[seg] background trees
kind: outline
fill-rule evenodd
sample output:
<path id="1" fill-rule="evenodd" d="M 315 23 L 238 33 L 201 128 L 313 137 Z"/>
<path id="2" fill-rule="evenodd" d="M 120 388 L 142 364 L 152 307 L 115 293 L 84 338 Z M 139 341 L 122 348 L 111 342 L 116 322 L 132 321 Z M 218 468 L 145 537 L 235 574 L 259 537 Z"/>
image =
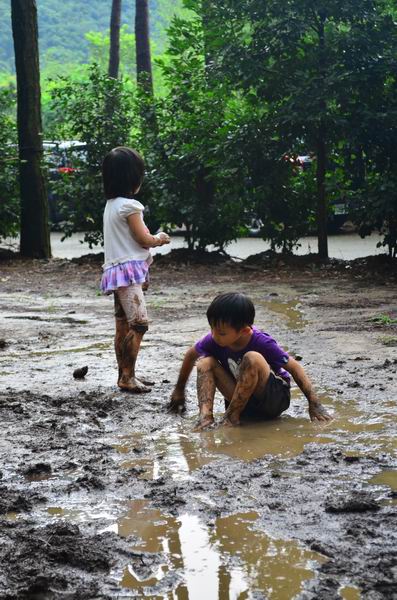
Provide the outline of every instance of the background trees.
<path id="1" fill-rule="evenodd" d="M 149 205 L 152 224 L 185 224 L 188 246 L 201 249 L 212 243 L 223 250 L 231 240 L 245 233 L 253 217 L 263 220 L 262 234 L 276 251 L 291 252 L 301 236 L 317 230 L 320 256 L 327 258 L 327 225 L 334 203 L 345 203 L 362 236 L 378 228 L 391 255 L 396 254 L 396 155 L 395 151 L 397 63 L 396 10 L 390 0 L 322 0 L 313 4 L 312 0 L 267 0 L 220 0 L 216 2 L 186 0 L 176 6 L 177 13 L 169 26 L 166 52 L 163 36 L 157 36 L 159 23 L 172 11 L 169 0 L 123 2 L 121 17 L 132 23 L 131 5 L 136 4 L 136 37 L 123 26 L 120 37 L 120 80 L 113 86 L 106 77 L 111 37 L 103 30 L 87 34 L 96 68 L 79 67 L 65 78 L 47 83 L 44 99 L 46 136 L 76 138 L 89 143 L 89 158 L 63 186 L 75 186 L 75 204 L 85 208 L 69 210 L 66 232 L 84 227 L 92 241 L 100 240 L 100 221 L 94 216 L 101 210 L 100 189 L 96 175 L 102 151 L 121 142 L 136 145 L 144 154 L 149 169 L 142 200 Z M 154 46 L 149 44 L 147 20 L 150 11 L 156 43 L 153 66 L 150 55 Z M 295 163 L 298 154 L 310 154 L 312 163 L 304 171 Z M 107 3 L 107 19 L 112 5 L 120 11 L 120 0 Z M 112 111 L 103 113 L 106 98 Z M 92 4 L 90 0 L 84 6 L 84 16 Z M 143 85 L 136 87 L 136 74 Z"/>
<path id="2" fill-rule="evenodd" d="M 40 258 L 46 258 L 51 255 L 48 222 L 48 215 L 47 192 L 41 164 L 43 154 L 38 49 L 37 17 L 35 0 L 12 0 L 11 5 L 17 81 L 17 115 L 19 158 L 19 177 L 21 201 L 20 234 L 20 253 L 25 256 Z"/>

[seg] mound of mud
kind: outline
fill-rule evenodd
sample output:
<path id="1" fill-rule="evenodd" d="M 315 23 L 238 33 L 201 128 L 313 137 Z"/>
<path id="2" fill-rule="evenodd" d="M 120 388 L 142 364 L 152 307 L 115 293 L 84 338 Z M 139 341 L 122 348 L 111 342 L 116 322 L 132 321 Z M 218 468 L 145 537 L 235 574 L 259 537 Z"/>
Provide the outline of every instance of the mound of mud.
<path id="1" fill-rule="evenodd" d="M 36 527 L 30 522 L 11 522 L 1 521 L 0 546 L 0 559 L 3 569 L 0 579 L 0 599 L 19 598 L 33 600 L 44 600 L 62 597 L 72 598 L 75 600 L 91 598 L 111 598 L 110 594 L 104 592 L 106 579 L 111 568 L 120 556 L 123 562 L 134 556 L 128 549 L 128 545 L 114 534 L 108 533 L 92 535 L 84 533 L 77 525 L 63 521 L 50 524 L 44 527 Z"/>
<path id="2" fill-rule="evenodd" d="M 241 263 L 241 267 L 249 269 L 264 269 L 285 271 L 290 270 L 324 271 L 328 274 L 350 274 L 357 277 L 364 278 L 383 278 L 397 279 L 397 260 L 392 258 L 385 254 L 370 256 L 349 261 L 334 258 L 324 259 L 313 253 L 303 255 L 285 254 L 277 253 L 271 250 L 268 250 L 261 253 L 250 256 Z"/>
<path id="3" fill-rule="evenodd" d="M 103 264 L 104 260 L 104 254 L 105 253 L 102 252 L 98 253 L 90 253 L 76 258 L 72 258 L 71 261 L 72 263 L 80 265 L 95 264 Z"/>
<path id="4" fill-rule="evenodd" d="M 175 249 L 164 255 L 154 255 L 154 261 L 157 266 L 184 265 L 208 265 L 233 264 L 231 257 L 224 253 L 217 251 L 210 252 L 198 250 L 191 250 L 184 248 L 178 248 L 180 249 Z"/>

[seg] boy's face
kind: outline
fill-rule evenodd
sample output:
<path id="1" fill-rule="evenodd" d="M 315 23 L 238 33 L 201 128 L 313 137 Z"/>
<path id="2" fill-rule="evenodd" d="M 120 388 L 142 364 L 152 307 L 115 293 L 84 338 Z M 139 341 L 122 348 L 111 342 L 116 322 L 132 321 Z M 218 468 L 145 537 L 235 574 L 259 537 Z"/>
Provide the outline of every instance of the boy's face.
<path id="1" fill-rule="evenodd" d="M 250 333 L 251 329 L 248 325 L 238 330 L 228 324 L 224 323 L 219 323 L 215 325 L 211 325 L 211 330 L 212 336 L 214 340 L 219 346 L 224 347 L 228 347 L 232 346 L 244 335 Z"/>

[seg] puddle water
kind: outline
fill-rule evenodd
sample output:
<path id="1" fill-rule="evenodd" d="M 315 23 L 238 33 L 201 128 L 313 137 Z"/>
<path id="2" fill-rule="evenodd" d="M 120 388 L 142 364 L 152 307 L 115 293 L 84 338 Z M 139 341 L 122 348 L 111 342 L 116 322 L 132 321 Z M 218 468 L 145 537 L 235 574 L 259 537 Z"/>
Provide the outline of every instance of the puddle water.
<path id="1" fill-rule="evenodd" d="M 186 514 L 174 518 L 149 507 L 145 500 L 132 501 L 128 513 L 107 530 L 113 530 L 123 537 L 134 536 L 140 540 L 131 550 L 160 553 L 163 558 L 160 564 L 156 564 L 150 573 L 146 571 L 144 576 L 130 565 L 123 571 L 121 586 L 144 594 L 144 588 L 160 585 L 161 580 L 170 572 L 182 580 L 172 598 L 195 600 L 241 599 L 251 597 L 251 591 L 257 589 L 273 600 L 282 600 L 293 597 L 300 592 L 304 581 L 313 577 L 313 565 L 326 561 L 324 557 L 314 552 L 305 550 L 293 541 L 275 540 L 252 528 L 257 518 L 257 513 L 245 513 L 219 518 L 209 526 L 202 523 L 198 516 Z"/>
<path id="2" fill-rule="evenodd" d="M 354 586 L 346 585 L 339 589 L 339 594 L 343 600 L 360 600 L 361 598 L 361 594 L 360 590 L 356 587 Z"/>
<path id="3" fill-rule="evenodd" d="M 7 354 L 7 358 L 21 358 L 29 356 L 33 357 L 42 356 L 49 356 L 65 354 L 72 353 L 86 353 L 92 350 L 107 350 L 111 348 L 113 341 L 108 342 L 99 342 L 93 343 L 89 345 L 77 347 L 71 347 L 58 349 L 42 350 L 38 351 L 18 352 L 19 353 L 13 352 Z"/>
<path id="4" fill-rule="evenodd" d="M 285 323 L 288 328 L 296 331 L 303 330 L 307 322 L 300 308 L 301 304 L 298 300 L 289 301 L 283 302 L 277 299 L 272 299 L 266 300 L 258 300 L 257 303 L 266 309 L 276 313 L 284 318 Z"/>
<path id="5" fill-rule="evenodd" d="M 369 482 L 370 484 L 385 485 L 390 487 L 392 491 L 397 491 L 397 470 L 385 470 L 370 479 Z"/>
<path id="6" fill-rule="evenodd" d="M 188 433 L 173 430 L 149 439 L 145 437 L 145 444 L 151 446 L 150 457 L 144 456 L 140 457 L 142 440 L 140 435 L 123 436 L 120 444 L 113 447 L 129 457 L 121 465 L 125 468 L 137 468 L 142 469 L 142 479 L 156 479 L 164 474 L 176 480 L 185 478 L 191 472 L 211 462 L 214 458 L 209 455 L 205 446 L 200 439 Z"/>
<path id="7" fill-rule="evenodd" d="M 397 471 L 393 469 L 385 469 L 370 479 L 369 479 L 368 483 L 372 485 L 379 485 L 388 486 L 392 492 L 396 492 L 397 492 Z M 391 494 L 392 498 L 383 501 L 382 504 L 388 505 L 389 504 L 397 505 L 397 500 L 395 493 Z"/>
<path id="8" fill-rule="evenodd" d="M 193 471 L 215 460 L 221 455 L 225 455 L 242 460 L 250 461 L 269 455 L 285 458 L 290 458 L 301 454 L 308 443 L 329 444 L 337 442 L 339 447 L 348 455 L 375 455 L 385 452 L 394 453 L 397 447 L 397 442 L 390 429 L 390 420 L 385 417 L 373 416 L 361 412 L 354 401 L 335 401 L 329 396 L 322 394 L 321 401 L 328 407 L 333 405 L 335 409 L 334 420 L 325 424 L 312 424 L 306 413 L 306 402 L 298 389 L 292 389 L 293 405 L 297 401 L 302 404 L 304 411 L 302 418 L 287 414 L 280 419 L 258 423 L 248 422 L 237 428 L 221 428 L 200 433 L 193 433 L 195 418 L 174 422 L 167 430 L 156 435 L 144 437 L 140 434 L 124 435 L 114 447 L 126 457 L 122 467 L 140 469 L 142 478 L 155 479 L 161 476 L 174 479 L 185 479 Z"/>

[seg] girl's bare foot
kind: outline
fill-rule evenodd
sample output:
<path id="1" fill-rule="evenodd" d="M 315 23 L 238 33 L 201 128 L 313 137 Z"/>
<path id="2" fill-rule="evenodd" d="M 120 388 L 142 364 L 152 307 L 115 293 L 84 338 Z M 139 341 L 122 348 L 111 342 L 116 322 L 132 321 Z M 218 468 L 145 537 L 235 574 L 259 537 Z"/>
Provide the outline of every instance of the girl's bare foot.
<path id="1" fill-rule="evenodd" d="M 122 378 L 118 381 L 118 385 L 121 390 L 131 392 L 129 393 L 134 393 L 138 394 L 143 393 L 149 393 L 151 390 L 151 388 L 147 386 L 136 378 L 132 377 L 129 379 Z"/>
<path id="2" fill-rule="evenodd" d="M 155 384 L 155 382 L 149 379 L 144 376 L 140 377 L 135 377 L 136 381 L 137 381 L 145 386 L 154 386 Z"/>

